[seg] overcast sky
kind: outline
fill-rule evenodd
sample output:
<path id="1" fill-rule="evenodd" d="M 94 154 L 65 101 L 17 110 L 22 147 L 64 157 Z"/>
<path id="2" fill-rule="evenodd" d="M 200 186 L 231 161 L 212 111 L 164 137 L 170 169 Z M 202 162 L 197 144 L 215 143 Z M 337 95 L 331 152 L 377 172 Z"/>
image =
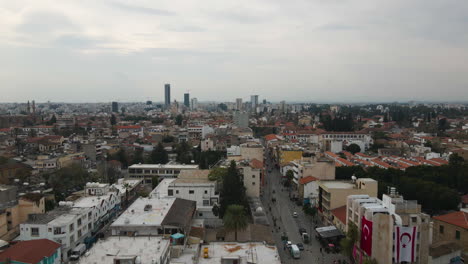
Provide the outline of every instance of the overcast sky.
<path id="1" fill-rule="evenodd" d="M 439 100 L 468 100 L 468 0 L 263 0 L 238 0 L 234 1 L 212 0 L 195 1 L 163 0 L 54 0 L 0 0 L 0 102 L 10 102 L 31 100 L 44 101 L 88 102 L 163 100 L 164 83 L 171 83 L 173 99 L 181 101 L 186 91 L 200 100 L 234 101 L 238 96 L 248 101 L 251 94 L 260 94 L 259 99 L 297 101 L 348 101 Z"/>

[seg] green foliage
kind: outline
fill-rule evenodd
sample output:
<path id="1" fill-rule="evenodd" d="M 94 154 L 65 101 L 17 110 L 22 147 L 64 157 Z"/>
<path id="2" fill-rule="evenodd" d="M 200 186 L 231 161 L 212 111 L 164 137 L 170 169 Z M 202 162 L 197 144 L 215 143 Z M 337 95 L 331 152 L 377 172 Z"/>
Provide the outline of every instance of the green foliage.
<path id="1" fill-rule="evenodd" d="M 194 150 L 192 153 L 195 161 L 200 167 L 200 169 L 208 169 L 213 165 L 217 163 L 221 158 L 225 158 L 226 156 L 226 152 L 224 151 L 205 151 L 201 152 L 198 150 Z"/>
<path id="2" fill-rule="evenodd" d="M 327 131 L 353 131 L 354 129 L 354 122 L 351 114 L 347 114 L 349 115 L 341 115 L 334 117 L 336 118 L 331 118 L 329 115 L 325 116 L 321 119 L 323 126 Z"/>
<path id="3" fill-rule="evenodd" d="M 168 154 L 164 147 L 160 142 L 153 150 L 151 153 L 150 158 L 151 163 L 154 164 L 166 164 L 168 161 Z"/>
<path id="4" fill-rule="evenodd" d="M 143 153 L 143 148 L 137 148 L 134 153 L 133 155 L 132 164 L 137 164 L 142 163 L 144 162 Z"/>
<path id="5" fill-rule="evenodd" d="M 57 121 L 56 117 L 57 116 L 53 115 L 50 120 L 46 122 L 46 125 L 52 125 L 56 123 Z"/>
<path id="6" fill-rule="evenodd" d="M 114 114 L 112 114 L 110 120 L 111 125 L 116 125 L 117 121 L 116 122 L 116 118 Z"/>
<path id="7" fill-rule="evenodd" d="M 211 181 L 216 181 L 221 182 L 222 180 L 226 175 L 229 169 L 218 167 L 215 168 L 211 169 L 210 174 L 209 172 L 208 179 Z"/>
<path id="8" fill-rule="evenodd" d="M 165 136 L 162 138 L 162 142 L 165 143 L 171 143 L 175 141 L 175 138 L 172 136 L 167 135 L 168 136 Z"/>
<path id="9" fill-rule="evenodd" d="M 303 206 L 303 210 L 305 214 L 310 215 L 313 217 L 315 217 L 317 213 L 317 208 L 312 206 L 309 204 L 304 204 Z"/>
<path id="10" fill-rule="evenodd" d="M 237 242 L 237 231 L 241 231 L 246 229 L 248 225 L 248 219 L 245 212 L 244 206 L 235 204 L 233 204 L 228 206 L 224 215 L 223 219 L 223 223 L 226 230 L 235 232 L 235 239 Z"/>
<path id="11" fill-rule="evenodd" d="M 359 236 L 358 233 L 358 229 L 356 225 L 354 223 L 350 222 L 348 225 L 348 231 L 345 238 L 340 241 L 341 250 L 343 254 L 351 258 L 354 244 L 358 241 Z"/>
<path id="12" fill-rule="evenodd" d="M 340 167 L 336 168 L 336 179 L 349 179 L 353 174 L 359 178 L 373 178 L 379 182 L 379 197 L 387 191 L 387 186 L 397 187 L 398 191 L 408 200 L 416 200 L 421 204 L 424 211 L 430 213 L 457 209 L 460 199 L 458 192 L 464 193 L 468 188 L 468 164 L 461 165 L 449 165 L 433 167 L 434 166 L 417 166 L 411 167 L 403 171 L 395 169 L 383 169 L 376 167 L 367 168 L 366 171 L 357 166 L 351 167 Z"/>
<path id="13" fill-rule="evenodd" d="M 222 188 L 220 197 L 221 199 L 220 216 L 223 217 L 228 207 L 235 204 L 240 205 L 244 205 L 246 209 L 248 205 L 245 192 L 245 188 L 242 181 L 237 169 L 235 161 L 232 161 L 223 180 Z"/>
<path id="14" fill-rule="evenodd" d="M 155 189 L 159 183 L 159 177 L 157 176 L 152 176 L 152 189 Z"/>
<path id="15" fill-rule="evenodd" d="M 107 159 L 110 160 L 116 160 L 120 162 L 124 168 L 128 167 L 128 160 L 129 160 L 126 153 L 125 149 L 121 148 L 116 152 L 116 153 L 108 155 Z"/>
<path id="16" fill-rule="evenodd" d="M 218 205 L 219 204 L 214 204 L 212 208 L 212 211 L 215 216 L 218 217 L 220 212 L 219 213 L 220 209 Z"/>
<path id="17" fill-rule="evenodd" d="M 183 116 L 179 114 L 179 115 L 176 116 L 175 120 L 175 124 L 179 126 L 181 126 L 183 121 Z"/>
<path id="18" fill-rule="evenodd" d="M 137 193 L 139 197 L 141 197 L 145 198 L 149 196 L 149 192 L 144 190 L 139 190 L 141 191 L 137 191 L 139 192 Z"/>
<path id="19" fill-rule="evenodd" d="M 78 189 L 82 189 L 85 184 L 91 179 L 91 175 L 83 168 L 80 165 L 74 164 L 73 165 L 66 167 L 60 169 L 46 176 L 45 177 L 48 183 L 53 189 L 55 193 L 56 197 L 62 198 L 62 199 L 72 192 Z"/>
<path id="20" fill-rule="evenodd" d="M 7 157 L 1 156 L 0 157 L 0 165 L 2 165 L 8 163 L 9 159 Z"/>
<path id="21" fill-rule="evenodd" d="M 458 167 L 463 165 L 465 161 L 464 162 L 464 158 L 460 156 L 456 153 L 454 153 L 449 156 L 449 165 L 454 167 Z"/>
<path id="22" fill-rule="evenodd" d="M 193 156 L 192 152 L 191 147 L 187 142 L 182 142 L 178 144 L 177 144 L 174 149 L 175 149 L 175 153 L 177 154 L 177 159 L 176 157 L 177 162 L 184 164 L 191 164 L 191 162 L 193 158 L 192 156 Z"/>
<path id="23" fill-rule="evenodd" d="M 56 205 L 55 201 L 53 200 L 46 199 L 45 202 L 45 210 L 46 212 L 50 211 L 54 209 Z"/>
<path id="24" fill-rule="evenodd" d="M 353 143 L 346 147 L 346 150 L 352 153 L 353 155 L 361 151 L 361 149 L 359 145 Z"/>
<path id="25" fill-rule="evenodd" d="M 263 137 L 269 134 L 275 134 L 276 132 L 276 131 L 275 127 L 267 126 L 269 127 L 260 127 L 254 126 L 256 127 L 251 127 L 252 131 L 253 131 L 254 137 Z"/>

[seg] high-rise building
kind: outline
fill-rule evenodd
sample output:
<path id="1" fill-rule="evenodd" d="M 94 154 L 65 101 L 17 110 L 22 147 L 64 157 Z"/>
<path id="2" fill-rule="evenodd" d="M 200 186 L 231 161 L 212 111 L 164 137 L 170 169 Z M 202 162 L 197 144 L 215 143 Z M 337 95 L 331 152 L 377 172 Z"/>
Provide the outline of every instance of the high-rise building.
<path id="1" fill-rule="evenodd" d="M 280 104 L 280 111 L 283 113 L 285 113 L 287 110 L 286 102 L 285 101 L 281 101 Z"/>
<path id="2" fill-rule="evenodd" d="M 263 99 L 263 104 L 266 105 L 267 104 L 267 100 L 265 99 Z"/>
<path id="3" fill-rule="evenodd" d="M 190 97 L 189 93 L 185 93 L 184 96 L 184 104 L 186 107 L 190 107 Z"/>
<path id="4" fill-rule="evenodd" d="M 237 98 L 236 101 L 236 110 L 241 111 L 243 107 L 241 106 L 243 106 L 242 102 L 242 98 Z"/>
<path id="5" fill-rule="evenodd" d="M 240 128 L 244 128 L 248 127 L 249 123 L 249 115 L 247 112 L 241 111 L 235 111 L 233 116 L 234 122 L 235 125 Z"/>
<path id="6" fill-rule="evenodd" d="M 170 106 L 171 102 L 170 88 L 170 84 L 165 84 L 165 106 Z"/>
<path id="7" fill-rule="evenodd" d="M 256 109 L 258 105 L 258 95 L 251 95 L 251 108 L 252 112 L 256 112 Z"/>
<path id="8" fill-rule="evenodd" d="M 112 112 L 118 113 L 116 112 L 120 111 L 118 109 L 118 102 L 114 102 L 116 101 L 112 102 Z"/>
<path id="9" fill-rule="evenodd" d="M 198 102 L 197 98 L 192 98 L 191 100 L 191 104 L 190 106 L 191 110 L 196 110 L 198 107 Z"/>

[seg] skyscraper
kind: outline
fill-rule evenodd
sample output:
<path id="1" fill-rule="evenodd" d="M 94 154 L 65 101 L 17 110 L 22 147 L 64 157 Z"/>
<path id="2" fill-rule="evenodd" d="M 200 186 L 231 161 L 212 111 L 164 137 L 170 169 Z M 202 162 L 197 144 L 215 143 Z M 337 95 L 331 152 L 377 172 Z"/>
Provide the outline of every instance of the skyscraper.
<path id="1" fill-rule="evenodd" d="M 184 96 L 184 104 L 186 107 L 190 107 L 190 97 L 189 93 L 185 93 Z"/>
<path id="2" fill-rule="evenodd" d="M 191 101 L 191 107 L 190 105 L 191 110 L 196 110 L 198 107 L 198 103 L 197 98 L 192 98 Z"/>
<path id="3" fill-rule="evenodd" d="M 258 95 L 251 95 L 251 110 L 252 112 L 256 112 L 256 109 L 258 105 Z"/>
<path id="4" fill-rule="evenodd" d="M 165 84 L 165 106 L 170 106 L 171 102 L 170 89 L 170 84 Z"/>
<path id="5" fill-rule="evenodd" d="M 116 101 L 112 102 L 112 112 L 113 112 L 117 113 L 118 111 L 118 102 L 114 102 Z"/>
<path id="6" fill-rule="evenodd" d="M 236 101 L 236 110 L 241 111 L 242 109 L 242 105 L 243 107 L 242 102 L 242 98 L 237 98 Z"/>

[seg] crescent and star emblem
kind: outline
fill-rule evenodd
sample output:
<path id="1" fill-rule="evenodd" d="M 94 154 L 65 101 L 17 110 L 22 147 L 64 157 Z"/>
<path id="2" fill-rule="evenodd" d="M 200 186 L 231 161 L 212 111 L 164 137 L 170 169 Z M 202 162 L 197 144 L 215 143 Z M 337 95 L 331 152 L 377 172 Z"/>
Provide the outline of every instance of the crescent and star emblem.
<path id="1" fill-rule="evenodd" d="M 370 230 L 368 226 L 366 225 L 364 225 L 363 229 L 364 239 L 367 240 L 367 236 L 370 234 Z M 367 232 L 364 231 L 368 230 L 367 231 Z"/>
<path id="2" fill-rule="evenodd" d="M 402 247 L 405 248 L 406 248 L 407 245 L 411 240 L 412 239 L 410 234 L 408 233 L 403 233 L 400 237 L 400 242 L 402 243 Z M 408 238 L 404 240 L 406 240 L 407 241 L 403 241 L 405 236 L 406 237 Z"/>

